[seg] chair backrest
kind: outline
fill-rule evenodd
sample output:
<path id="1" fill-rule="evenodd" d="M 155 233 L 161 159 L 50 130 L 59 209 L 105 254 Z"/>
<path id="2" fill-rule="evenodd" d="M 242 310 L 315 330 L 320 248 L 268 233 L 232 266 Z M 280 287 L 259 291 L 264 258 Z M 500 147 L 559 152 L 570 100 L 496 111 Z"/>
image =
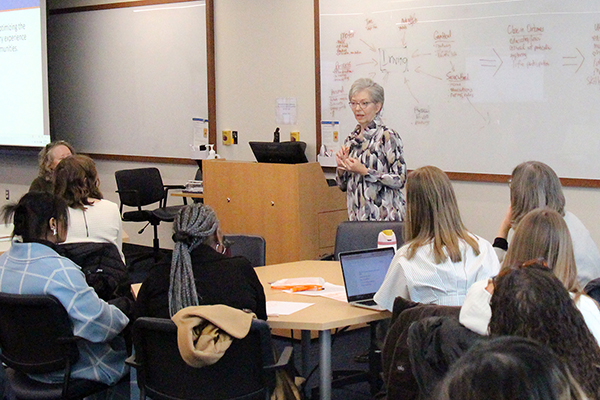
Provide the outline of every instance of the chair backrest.
<path id="1" fill-rule="evenodd" d="M 133 329 L 134 344 L 136 351 L 136 362 L 142 366 L 138 368 L 138 383 L 145 394 L 155 400 L 195 399 L 212 400 L 237 399 L 264 399 L 268 382 L 262 368 L 267 360 L 273 360 L 272 350 L 269 346 L 267 353 L 262 351 L 264 345 L 270 345 L 270 331 L 265 321 L 257 320 L 253 321 L 250 332 L 244 339 L 234 340 L 230 347 L 216 364 L 200 368 L 194 368 L 187 365 L 181 357 L 177 345 L 177 327 L 171 320 L 144 317 L 136 319 Z M 265 331 L 269 336 L 266 340 Z"/>
<path id="2" fill-rule="evenodd" d="M 158 202 L 164 199 L 165 195 L 163 183 L 159 169 L 153 168 L 144 168 L 115 171 L 115 176 L 120 200 L 122 204 L 132 207 L 141 207 Z"/>
<path id="3" fill-rule="evenodd" d="M 74 364 L 80 355 L 77 346 L 73 339 L 73 330 L 66 311 L 60 302 L 52 295 L 29 295 L 0 293 L 0 359 L 10 367 L 21 372 L 35 374 L 64 370 L 66 366 Z"/>
<path id="4" fill-rule="evenodd" d="M 340 260 L 338 256 L 340 252 L 376 248 L 379 234 L 382 230 L 391 229 L 395 232 L 398 249 L 403 243 L 403 222 L 393 221 L 344 221 L 338 225 L 336 236 L 334 254 L 335 260 Z"/>
<path id="5" fill-rule="evenodd" d="M 262 236 L 254 235 L 224 235 L 224 238 L 232 242 L 229 248 L 232 256 L 243 256 L 249 260 L 253 267 L 265 266 L 266 262 L 266 241 Z"/>
<path id="6" fill-rule="evenodd" d="M 382 363 L 383 379 L 387 392 L 387 398 L 415 399 L 419 398 L 419 388 L 410 363 L 410 349 L 408 343 L 409 328 L 413 323 L 432 316 L 448 316 L 458 319 L 461 307 L 455 306 L 444 306 L 432 304 L 423 304 L 410 301 L 400 298 L 395 299 L 393 309 L 393 318 L 389 329 L 387 333 L 382 351 Z"/>

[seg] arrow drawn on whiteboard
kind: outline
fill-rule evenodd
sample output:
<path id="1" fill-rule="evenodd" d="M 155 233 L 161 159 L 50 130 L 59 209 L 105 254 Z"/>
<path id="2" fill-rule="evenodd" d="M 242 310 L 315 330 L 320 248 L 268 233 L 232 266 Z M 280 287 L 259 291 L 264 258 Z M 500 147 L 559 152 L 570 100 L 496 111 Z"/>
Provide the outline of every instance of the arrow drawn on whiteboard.
<path id="1" fill-rule="evenodd" d="M 421 66 L 417 66 L 415 70 L 416 73 L 420 73 L 431 77 L 440 80 L 442 80 L 442 78 L 435 76 L 425 72 L 421 71 Z"/>
<path id="2" fill-rule="evenodd" d="M 490 112 L 487 112 L 487 116 L 481 113 L 471 102 L 469 97 L 467 97 L 467 100 L 471 106 L 481 117 L 484 120 L 485 124 L 479 129 L 483 129 L 485 126 L 490 124 L 491 120 L 489 113 Z"/>
<path id="3" fill-rule="evenodd" d="M 451 64 L 452 72 L 455 72 L 455 67 L 451 60 L 449 60 L 450 64 Z"/>
<path id="4" fill-rule="evenodd" d="M 419 102 L 419 101 L 414 94 L 411 89 L 408 83 L 409 83 L 408 79 L 406 78 L 404 78 L 404 83 L 406 86 L 408 90 L 411 95 L 415 100 L 418 104 Z"/>
<path id="5" fill-rule="evenodd" d="M 480 59 L 481 65 L 483 67 L 497 67 L 496 71 L 495 71 L 493 75 L 494 77 L 503 64 L 503 60 L 502 59 L 493 47 L 494 54 L 495 53 L 497 58 L 495 59 Z M 498 66 L 498 62 L 499 60 L 500 64 Z"/>
<path id="6" fill-rule="evenodd" d="M 585 58 L 581 52 L 577 47 L 576 49 L 579 54 L 582 60 L 579 64 L 576 62 L 579 57 L 579 56 L 563 56 L 563 66 L 575 66 L 579 65 L 575 72 L 576 73 L 577 73 L 583 64 L 585 60 Z"/>
<path id="7" fill-rule="evenodd" d="M 404 31 L 403 34 L 403 36 L 401 40 L 402 46 L 405 48 L 407 48 L 406 39 L 405 41 L 406 37 L 406 31 Z"/>
<path id="8" fill-rule="evenodd" d="M 412 55 L 412 58 L 416 58 L 422 56 L 428 56 L 432 54 L 430 53 L 418 53 L 419 49 L 418 49 L 414 51 Z"/>
<path id="9" fill-rule="evenodd" d="M 357 64 L 356 65 L 356 66 L 365 65 L 375 65 L 373 66 L 377 67 L 378 63 L 375 59 L 372 59 L 372 62 L 368 62 Z"/>
<path id="10" fill-rule="evenodd" d="M 389 71 L 386 71 L 384 75 L 383 80 L 385 82 L 387 82 L 389 75 L 390 74 Z"/>
<path id="11" fill-rule="evenodd" d="M 369 47 L 371 51 L 376 52 L 377 52 L 377 48 L 373 45 L 368 44 L 368 43 L 361 39 L 359 39 Z"/>
<path id="12" fill-rule="evenodd" d="M 376 74 L 375 72 L 371 72 L 370 71 L 369 76 L 371 79 L 375 79 L 376 75 Z"/>

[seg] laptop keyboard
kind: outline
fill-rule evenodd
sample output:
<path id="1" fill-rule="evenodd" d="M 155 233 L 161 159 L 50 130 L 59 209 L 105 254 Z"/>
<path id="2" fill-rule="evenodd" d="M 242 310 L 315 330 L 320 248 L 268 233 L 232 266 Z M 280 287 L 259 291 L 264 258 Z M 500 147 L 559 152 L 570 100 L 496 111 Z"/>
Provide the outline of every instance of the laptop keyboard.
<path id="1" fill-rule="evenodd" d="M 357 303 L 364 305 L 373 306 L 377 305 L 377 303 L 373 300 L 372 299 L 370 300 L 358 301 Z"/>

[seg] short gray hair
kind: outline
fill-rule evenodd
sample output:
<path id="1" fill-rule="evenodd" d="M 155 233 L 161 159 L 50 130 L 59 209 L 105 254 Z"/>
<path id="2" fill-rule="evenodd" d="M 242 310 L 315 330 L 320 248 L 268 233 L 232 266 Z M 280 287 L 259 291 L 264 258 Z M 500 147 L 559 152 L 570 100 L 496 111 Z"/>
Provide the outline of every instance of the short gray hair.
<path id="1" fill-rule="evenodd" d="M 520 164 L 513 170 L 511 184 L 511 214 L 513 228 L 530 211 L 538 208 L 547 207 L 557 212 L 564 217 L 565 198 L 562 189 L 561 183 L 555 171 L 548 165 L 538 161 L 528 161 Z"/>
<path id="2" fill-rule="evenodd" d="M 360 78 L 353 83 L 350 89 L 349 94 L 349 100 L 351 101 L 358 91 L 366 90 L 368 91 L 372 101 L 376 103 L 381 103 L 383 106 L 384 100 L 384 91 L 383 87 L 369 78 Z"/>

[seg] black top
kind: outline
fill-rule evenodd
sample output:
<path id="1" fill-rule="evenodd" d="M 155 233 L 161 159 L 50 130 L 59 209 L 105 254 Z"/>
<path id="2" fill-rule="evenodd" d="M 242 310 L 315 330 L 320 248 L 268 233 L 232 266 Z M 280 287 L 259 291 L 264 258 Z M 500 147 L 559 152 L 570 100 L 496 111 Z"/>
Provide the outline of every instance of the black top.
<path id="1" fill-rule="evenodd" d="M 256 273 L 247 259 L 243 257 L 228 257 L 219 253 L 209 246 L 201 245 L 191 252 L 192 266 L 200 305 L 224 304 L 239 309 L 250 309 L 262 320 L 267 320 L 266 307 L 266 299 L 263 288 Z M 141 316 L 163 318 L 169 318 L 168 294 L 170 283 L 170 259 L 168 263 L 157 265 L 143 283 L 137 297 L 136 306 L 136 317 Z"/>

